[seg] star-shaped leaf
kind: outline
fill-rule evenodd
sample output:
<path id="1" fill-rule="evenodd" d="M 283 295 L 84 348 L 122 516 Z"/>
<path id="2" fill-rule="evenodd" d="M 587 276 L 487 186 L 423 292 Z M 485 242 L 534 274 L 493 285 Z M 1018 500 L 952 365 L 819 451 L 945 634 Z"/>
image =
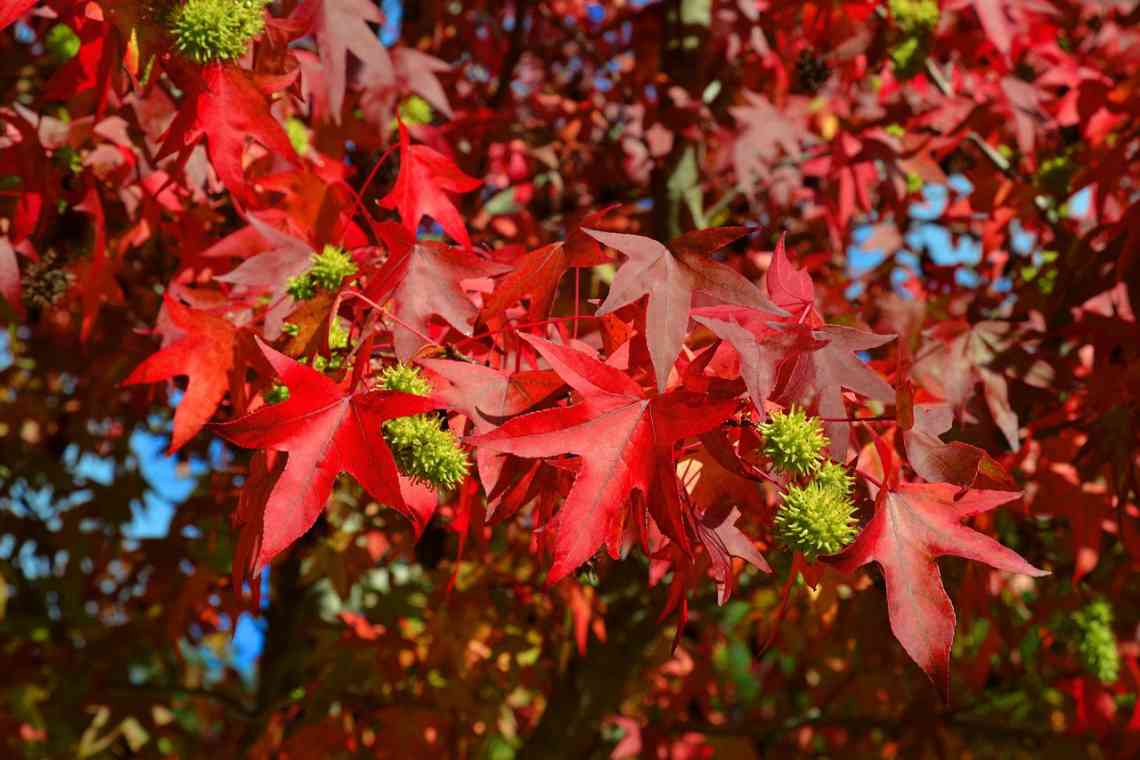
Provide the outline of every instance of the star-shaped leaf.
<path id="1" fill-rule="evenodd" d="M 624 254 L 628 258 L 617 273 L 607 297 L 597 312 L 599 316 L 606 315 L 648 294 L 646 338 L 653 364 L 659 390 L 663 390 L 685 338 L 694 293 L 701 292 L 721 302 L 753 307 L 781 314 L 755 286 L 735 270 L 705 258 L 694 243 L 682 247 L 687 252 L 676 255 L 659 242 L 643 236 L 584 229 L 587 234 Z M 720 236 L 709 238 L 722 245 L 729 241 Z M 703 253 L 716 249 L 705 247 Z"/>
<path id="2" fill-rule="evenodd" d="M 186 391 L 175 411 L 172 437 L 168 452 L 172 454 L 199 432 L 214 413 L 226 392 L 234 359 L 236 329 L 227 319 L 208 312 L 188 308 L 171 296 L 168 289 L 164 301 L 167 317 L 185 334 L 145 360 L 123 381 L 123 385 L 160 382 L 176 376 L 188 376 Z"/>
<path id="3" fill-rule="evenodd" d="M 435 359 L 426 359 L 418 362 L 432 373 L 446 381 L 446 385 L 436 387 L 434 396 L 452 409 L 460 411 L 471 419 L 477 432 L 487 432 L 504 419 L 525 412 L 551 396 L 566 385 L 553 370 L 534 370 L 511 373 L 472 363 Z M 485 448 L 474 452 L 482 486 L 489 492 L 495 490 L 506 456 Z"/>
<path id="4" fill-rule="evenodd" d="M 411 145 L 407 130 L 401 122 L 400 127 L 400 170 L 391 192 L 380 201 L 384 208 L 397 210 L 406 229 L 414 234 L 424 216 L 429 216 L 437 222 L 447 234 L 467 248 L 471 246 L 469 235 L 458 210 L 447 193 L 466 193 L 476 189 L 483 183 L 463 173 L 452 160 L 426 145 Z"/>
<path id="5" fill-rule="evenodd" d="M 941 579 L 936 557 L 951 555 L 979 561 L 1001 570 L 1035 576 L 1049 574 L 1027 563 L 1021 556 L 985 535 L 961 524 L 963 520 L 1020 498 L 1020 492 L 974 490 L 955 500 L 961 489 L 951 484 L 903 484 L 879 492 L 875 515 L 852 545 L 839 556 L 835 564 L 847 572 L 870 562 L 878 562 L 885 579 L 891 630 L 911 658 L 926 672 L 945 699 L 949 699 L 949 660 L 957 618 Z"/>
<path id="6" fill-rule="evenodd" d="M 519 416 L 494 431 L 471 439 L 472 444 L 523 457 L 533 458 L 575 454 L 580 457 L 579 470 L 565 502 L 547 528 L 553 536 L 554 562 L 547 582 L 555 584 L 592 556 L 605 543 L 616 556 L 627 512 L 625 508 L 634 490 L 643 494 L 655 521 L 663 532 L 684 548 L 691 543 L 685 515 L 681 513 L 672 447 L 677 441 L 713 429 L 735 410 L 735 401 L 710 402 L 706 396 L 678 389 L 649 399 L 628 375 L 581 352 L 534 337 L 522 335 L 583 398 L 580 403 Z"/>
<path id="7" fill-rule="evenodd" d="M 285 84 L 279 81 L 257 82 L 250 73 L 231 65 L 214 63 L 197 70 L 180 70 L 178 80 L 186 93 L 174 121 L 164 134 L 162 147 L 157 158 L 178 154 L 180 162 L 185 162 L 195 144 L 204 136 L 209 160 L 224 185 L 239 199 L 248 199 L 250 192 L 245 179 L 242 161 L 248 137 L 255 139 L 273 154 L 299 163 L 299 159 L 283 128 L 270 112 L 266 90 L 278 88 Z"/>
<path id="8" fill-rule="evenodd" d="M 814 287 L 810 276 L 807 272 L 793 268 L 785 250 L 785 236 L 781 235 L 774 252 L 765 280 L 766 289 L 774 304 L 796 315 L 814 306 Z"/>
<path id="9" fill-rule="evenodd" d="M 380 9 L 368 0 L 308 0 L 299 5 L 293 14 L 296 18 L 309 21 L 316 40 L 328 91 L 329 108 L 334 121 L 339 123 L 347 84 L 348 65 L 349 50 L 362 62 L 366 69 L 372 69 L 386 77 L 394 76 L 392 62 L 387 50 L 368 23 L 382 24 L 384 20 Z"/>
<path id="10" fill-rule="evenodd" d="M 464 335 L 472 335 L 472 324 L 478 311 L 462 287 L 462 281 L 501 273 L 506 267 L 480 258 L 470 251 L 431 241 L 411 244 L 409 237 L 398 241 L 399 236 L 387 235 L 385 239 L 392 254 L 372 280 L 367 291 L 368 297 L 379 304 L 392 300 L 396 321 L 392 328 L 397 356 L 402 361 L 406 361 L 428 342 L 429 323 L 433 316 L 439 316 Z"/>
<path id="11" fill-rule="evenodd" d="M 894 402 L 896 393 L 889 383 L 857 357 L 856 353 L 881 346 L 895 338 L 894 334 L 878 334 L 847 327 L 824 325 L 811 331 L 811 337 L 824 345 L 815 350 L 797 353 L 780 367 L 780 385 L 775 399 L 786 404 L 794 403 L 816 411 L 820 417 L 829 418 L 824 424 L 833 456 L 841 458 L 846 451 L 851 426 L 842 420 L 848 416 L 842 395 L 845 388 L 868 398 L 885 402 Z"/>
<path id="12" fill-rule="evenodd" d="M 339 472 L 349 472 L 376 501 L 405 513 L 414 523 L 418 534 L 426 524 L 424 516 L 409 508 L 401 494 L 395 462 L 381 431 L 381 424 L 390 418 L 425 413 L 438 405 L 429 398 L 399 392 L 369 391 L 352 386 L 350 378 L 339 383 L 259 342 L 260 350 L 291 393 L 286 401 L 261 408 L 237 420 L 212 426 L 218 434 L 241 447 L 285 452 L 289 455 L 283 470 L 265 502 L 259 543 L 251 564 L 255 568 L 265 565 L 302 535 L 317 521 Z"/>
<path id="13" fill-rule="evenodd" d="M 797 353 L 815 350 L 824 346 L 825 342 L 813 337 L 809 328 L 796 324 L 782 325 L 770 323 L 763 313 L 732 307 L 714 307 L 700 310 L 701 314 L 694 314 L 693 319 L 706 327 L 736 350 L 740 361 L 740 374 L 762 421 L 766 416 L 764 402 L 771 396 L 776 384 L 780 364 Z M 714 318 L 714 314 L 726 319 Z"/>

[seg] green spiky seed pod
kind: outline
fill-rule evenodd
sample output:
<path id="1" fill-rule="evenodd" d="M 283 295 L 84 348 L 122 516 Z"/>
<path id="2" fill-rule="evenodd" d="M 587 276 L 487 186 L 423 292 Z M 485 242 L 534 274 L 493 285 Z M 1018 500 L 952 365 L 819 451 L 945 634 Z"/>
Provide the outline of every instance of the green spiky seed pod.
<path id="1" fill-rule="evenodd" d="M 344 365 L 344 357 L 338 354 L 328 358 L 318 355 L 313 358 L 313 368 L 320 372 L 334 372 L 341 369 Z"/>
<path id="2" fill-rule="evenodd" d="M 77 54 L 81 46 L 81 40 L 72 28 L 66 24 L 59 23 L 53 26 L 47 33 L 44 38 L 45 49 L 54 60 L 60 63 L 66 62 Z"/>
<path id="3" fill-rule="evenodd" d="M 418 369 L 412 366 L 403 364 L 397 364 L 385 368 L 381 374 L 381 384 L 384 389 L 403 392 L 421 396 L 429 395 L 433 389 L 431 383 L 421 375 Z"/>
<path id="4" fill-rule="evenodd" d="M 167 27 L 175 49 L 184 56 L 201 64 L 217 61 L 232 60 L 244 55 L 251 41 L 264 30 L 264 0 L 189 0 L 171 9 L 167 19 Z"/>
<path id="5" fill-rule="evenodd" d="M 928 34 L 936 27 L 940 19 L 940 9 L 937 0 L 890 0 L 889 7 L 891 16 L 896 26 L 906 35 L 919 36 Z"/>
<path id="6" fill-rule="evenodd" d="M 1116 643 L 1116 638 L 1112 629 L 1113 615 L 1111 607 L 1105 600 L 1095 600 L 1074 614 L 1073 619 L 1077 629 L 1077 653 L 1087 672 L 1106 684 L 1115 682 L 1119 676 L 1120 658 Z"/>
<path id="7" fill-rule="evenodd" d="M 421 125 L 431 123 L 433 116 L 433 110 L 430 104 L 420 96 L 413 94 L 404 99 L 399 106 L 400 117 L 406 125 Z"/>
<path id="8" fill-rule="evenodd" d="M 850 498 L 854 485 L 854 478 L 844 466 L 832 461 L 826 461 L 819 468 L 814 477 L 813 482 L 830 491 L 845 498 Z"/>
<path id="9" fill-rule="evenodd" d="M 774 412 L 767 422 L 760 425 L 759 429 L 764 437 L 763 452 L 770 458 L 777 469 L 791 475 L 804 475 L 815 471 L 821 462 L 823 449 L 828 444 L 818 417 L 808 417 L 802 409 L 793 406 L 787 413 Z"/>
<path id="10" fill-rule="evenodd" d="M 447 489 L 454 488 L 467 476 L 470 462 L 455 436 L 448 430 L 442 428 L 440 419 L 433 413 L 396 418 L 383 423 L 382 432 L 391 449 L 398 468 L 403 474 L 420 482 Z M 384 389 L 426 396 L 433 390 L 430 382 L 414 367 L 400 364 L 386 368 L 381 375 L 381 385 Z"/>
<path id="11" fill-rule="evenodd" d="M 466 477 L 469 465 L 466 454 L 460 447 L 456 438 L 450 431 L 441 429 L 439 419 L 433 415 L 417 415 L 393 419 L 383 423 L 383 434 L 390 446 L 398 468 L 404 474 L 418 481 L 447 489 L 454 488 Z"/>
<path id="12" fill-rule="evenodd" d="M 314 255 L 308 273 L 315 285 L 328 290 L 338 289 L 343 279 L 357 273 L 357 267 L 350 254 L 338 247 L 331 245 L 325 245 L 320 254 Z"/>
<path id="13" fill-rule="evenodd" d="M 930 37 L 940 18 L 940 9 L 937 0 L 890 0 L 889 6 L 892 19 L 899 32 L 889 53 L 896 76 L 904 80 L 914 76 L 921 71 L 928 54 Z"/>
<path id="14" fill-rule="evenodd" d="M 286 292 L 296 300 L 307 300 L 313 298 L 316 294 L 316 286 L 307 273 L 288 278 Z"/>
<path id="15" fill-rule="evenodd" d="M 848 497 L 816 481 L 804 486 L 793 486 L 785 492 L 782 503 L 775 516 L 775 532 L 778 539 L 788 547 L 800 552 L 811 562 L 818 556 L 837 553 L 850 543 L 857 533 L 854 505 Z"/>

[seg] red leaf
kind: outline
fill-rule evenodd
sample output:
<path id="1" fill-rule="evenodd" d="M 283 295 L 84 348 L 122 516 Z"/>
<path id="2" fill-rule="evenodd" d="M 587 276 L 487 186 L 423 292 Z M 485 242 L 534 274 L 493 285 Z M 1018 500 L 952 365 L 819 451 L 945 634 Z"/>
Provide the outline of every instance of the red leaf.
<path id="1" fill-rule="evenodd" d="M 230 371 L 233 366 L 236 329 L 228 320 L 210 313 L 185 307 L 167 291 L 164 302 L 169 319 L 186 334 L 146 359 L 123 381 L 123 385 L 158 382 L 177 376 L 188 376 L 187 390 L 175 411 L 172 437 L 168 452 L 172 454 L 193 437 L 208 421 L 225 395 Z"/>
<path id="2" fill-rule="evenodd" d="M 548 312 L 559 282 L 567 270 L 573 267 L 586 267 L 604 263 L 605 260 L 591 240 L 594 250 L 559 242 L 548 245 L 525 255 L 515 265 L 513 271 L 499 283 L 494 292 L 488 297 L 481 315 L 486 322 L 524 297 L 530 296 L 529 319 L 536 320 L 543 318 Z"/>
<path id="3" fill-rule="evenodd" d="M 467 248 L 472 246 L 462 218 L 447 192 L 464 193 L 477 189 L 483 183 L 463 173 L 448 157 L 425 145 L 411 145 L 406 128 L 400 123 L 400 170 L 391 192 L 380 201 L 384 208 L 397 210 L 406 229 L 414 234 L 424 216 L 432 217 L 447 234 Z"/>
<path id="4" fill-rule="evenodd" d="M 409 508 L 400 490 L 395 461 L 381 433 L 381 424 L 388 419 L 427 412 L 438 405 L 430 399 L 405 393 L 355 389 L 346 381 L 339 383 L 259 342 L 262 353 L 291 393 L 287 401 L 261 408 L 237 420 L 212 426 L 218 434 L 241 447 L 288 452 L 287 462 L 265 504 L 259 548 L 250 565 L 255 568 L 264 565 L 300 537 L 317 521 L 339 472 L 346 471 L 378 502 L 401 511 L 413 521 L 418 532 L 427 524 L 424 515 Z"/>
<path id="5" fill-rule="evenodd" d="M 469 251 L 433 242 L 425 242 L 412 245 L 388 245 L 394 251 L 370 284 L 367 295 L 379 304 L 390 298 L 393 302 L 397 320 L 392 329 L 397 356 L 402 361 L 406 361 L 428 342 L 429 322 L 437 314 L 463 335 L 472 335 L 472 323 L 478 311 L 462 287 L 462 281 L 501 273 L 506 267 L 479 258 Z"/>
<path id="6" fill-rule="evenodd" d="M 950 555 L 980 561 L 1000 570 L 1039 577 L 1050 574 L 1027 563 L 1020 555 L 961 523 L 965 518 L 988 511 L 1021 497 L 1019 492 L 973 490 L 955 502 L 958 487 L 942 484 L 900 484 L 897 489 L 880 492 L 875 514 L 854 543 L 836 560 L 836 565 L 847 572 L 873 561 L 879 563 L 885 579 L 890 623 L 893 634 L 914 661 L 925 671 L 945 699 L 949 700 L 949 659 L 956 623 L 954 609 L 942 583 L 936 557 Z"/>
<path id="7" fill-rule="evenodd" d="M 20 273 L 14 248 L 7 236 L 0 236 L 0 298 L 3 298 L 18 316 L 23 316 L 23 308 L 21 296 Z"/>
<path id="8" fill-rule="evenodd" d="M 163 144 L 157 159 L 178 153 L 180 162 L 187 160 L 191 148 L 205 136 L 209 159 L 222 182 L 238 199 L 246 199 L 249 195 L 242 164 L 247 138 L 254 138 L 273 154 L 294 162 L 300 162 L 285 131 L 269 111 L 268 98 L 249 73 L 233 66 L 215 63 L 202 67 L 199 73 L 181 72 L 180 82 L 185 91 L 185 96 L 174 121 L 163 135 Z"/>
<path id="9" fill-rule="evenodd" d="M 554 562 L 547 581 L 553 585 L 587 560 L 605 543 L 616 557 L 614 536 L 620 536 L 627 510 L 623 508 L 635 490 L 643 494 L 661 530 L 683 547 L 689 544 L 684 515 L 680 512 L 672 449 L 675 441 L 711 430 L 735 410 L 735 401 L 709 402 L 705 396 L 678 389 L 649 399 L 627 375 L 581 352 L 534 337 L 522 335 L 583 398 L 579 404 L 531 413 L 514 419 L 493 432 L 474 437 L 472 444 L 528 458 L 552 457 L 568 453 L 580 456 L 580 467 L 567 499 L 547 529 L 553 534 Z"/>
<path id="10" fill-rule="evenodd" d="M 785 252 L 785 235 L 782 234 L 774 252 L 765 281 L 768 295 L 776 305 L 787 310 L 793 314 L 798 315 L 814 306 L 814 288 L 810 275 L 793 267 Z"/>
<path id="11" fill-rule="evenodd" d="M 585 229 L 586 234 L 628 256 L 627 260 L 618 271 L 607 297 L 596 314 L 603 316 L 648 295 L 646 338 L 656 375 L 658 390 L 664 390 L 668 377 L 685 338 L 694 292 L 701 292 L 723 302 L 779 312 L 752 283 L 733 269 L 691 253 L 676 256 L 660 243 L 647 237 Z"/>
<path id="12" fill-rule="evenodd" d="M 79 287 L 82 310 L 81 339 L 85 341 L 89 336 L 103 302 L 122 303 L 123 293 L 114 275 L 120 263 L 108 255 L 106 241 L 106 228 L 104 208 L 96 188 L 93 183 L 87 188 L 82 201 L 74 208 L 91 216 L 93 232 L 92 248 L 90 259 L 82 262 L 77 269 L 77 287 Z"/>
<path id="13" fill-rule="evenodd" d="M 779 364 L 799 352 L 816 350 L 826 345 L 823 341 L 813 337 L 810 330 L 800 325 L 777 326 L 767 324 L 763 314 L 752 312 L 748 315 L 751 319 L 738 319 L 744 309 L 702 309 L 702 315 L 694 315 L 693 320 L 708 328 L 718 337 L 732 345 L 740 357 L 740 373 L 762 421 L 766 416 L 764 404 L 776 386 Z M 706 316 L 721 313 L 729 317 L 728 321 Z"/>
<path id="14" fill-rule="evenodd" d="M 1014 489 L 1014 483 L 1004 468 L 983 449 L 958 441 L 943 443 L 938 437 L 952 427 L 953 411 L 947 404 L 921 404 L 913 406 L 914 424 L 912 429 L 903 429 L 903 437 L 908 461 L 920 477 L 930 482 L 949 482 L 965 487 L 981 486 Z"/>
<path id="15" fill-rule="evenodd" d="M 815 408 L 820 416 L 831 420 L 824 423 L 831 453 L 838 458 L 843 458 L 848 444 L 850 424 L 841 420 L 847 416 L 842 390 L 847 389 L 874 400 L 893 402 L 896 396 L 894 389 L 879 375 L 858 358 L 855 353 L 883 345 L 897 337 L 892 334 L 877 334 L 846 327 L 825 325 L 811 332 L 811 337 L 826 344 L 816 350 L 796 354 L 780 368 L 780 386 L 775 398 L 783 403 L 796 403 L 806 408 Z"/>
<path id="16" fill-rule="evenodd" d="M 0 0 L 0 30 L 4 29 L 19 19 L 35 5 L 35 0 Z"/>
<path id="17" fill-rule="evenodd" d="M 525 412 L 551 396 L 565 385 L 561 378 L 551 370 L 524 371 L 511 374 L 485 366 L 464 362 L 433 359 L 420 360 L 421 365 L 447 382 L 446 387 L 436 387 L 435 397 L 452 409 L 458 410 L 471 419 L 477 432 L 487 432 L 504 419 Z M 479 449 L 474 453 L 482 485 L 488 493 L 494 490 L 502 470 L 505 456 L 487 449 Z"/>
<path id="18" fill-rule="evenodd" d="M 296 301 L 287 294 L 289 279 L 304 272 L 311 263 L 312 249 L 308 243 L 278 230 L 251 214 L 248 218 L 250 225 L 232 234 L 218 243 L 203 255 L 210 257 L 244 255 L 251 250 L 263 251 L 248 258 L 228 273 L 215 277 L 218 281 L 249 288 L 254 294 L 269 291 L 269 304 L 264 323 L 264 336 L 273 341 L 280 335 L 283 322 L 294 307 Z"/>
<path id="19" fill-rule="evenodd" d="M 552 370 L 539 370 L 508 373 L 485 366 L 464 362 L 425 358 L 418 363 L 447 380 L 450 387 L 436 389 L 435 397 L 467 415 L 478 429 L 487 429 L 504 418 L 520 414 L 535 406 L 565 385 L 562 379 Z"/>
<path id="20" fill-rule="evenodd" d="M 347 81 L 347 54 L 350 50 L 368 69 L 374 69 L 387 78 L 393 77 L 392 62 L 387 50 L 380 41 L 376 32 L 368 26 L 369 22 L 379 24 L 383 23 L 383 16 L 377 6 L 368 0 L 312 0 L 298 6 L 292 16 L 302 19 L 311 19 L 311 28 L 316 39 L 328 92 L 329 106 L 333 120 L 339 124 Z"/>
<path id="21" fill-rule="evenodd" d="M 717 518 L 721 516 L 715 512 L 706 513 L 698 524 L 697 532 L 701 542 L 708 553 L 711 564 L 710 572 L 716 584 L 718 604 L 724 604 L 731 595 L 734 578 L 731 560 L 734 556 L 743 559 L 765 573 L 772 573 L 769 565 L 750 539 L 735 526 L 741 515 L 739 508 L 734 507 L 717 523 Z"/>

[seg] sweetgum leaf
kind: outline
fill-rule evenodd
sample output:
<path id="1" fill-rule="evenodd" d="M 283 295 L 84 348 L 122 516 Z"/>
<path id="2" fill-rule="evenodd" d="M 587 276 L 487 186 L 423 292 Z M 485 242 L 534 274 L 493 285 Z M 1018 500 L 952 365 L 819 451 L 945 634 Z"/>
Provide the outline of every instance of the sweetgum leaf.
<path id="1" fill-rule="evenodd" d="M 208 312 L 187 308 L 168 292 L 163 300 L 167 316 L 185 334 L 145 360 L 123 381 L 123 385 L 158 382 L 177 376 L 188 376 L 186 391 L 174 414 L 173 435 L 167 452 L 172 454 L 193 437 L 212 416 L 225 395 L 234 361 L 236 328 L 229 320 Z"/>
<path id="2" fill-rule="evenodd" d="M 796 315 L 814 306 L 814 287 L 809 274 L 793 267 L 785 251 L 785 236 L 781 235 L 774 252 L 765 280 L 766 289 L 774 304 Z"/>
<path id="3" fill-rule="evenodd" d="M 705 396 L 680 389 L 650 398 L 624 373 L 576 350 L 524 334 L 524 338 L 583 399 L 579 404 L 531 413 L 513 419 L 494 431 L 469 439 L 477 446 L 530 458 L 577 454 L 581 463 L 573 486 L 560 510 L 547 528 L 553 535 L 554 559 L 547 582 L 554 584 L 585 562 L 606 542 L 616 555 L 614 536 L 620 536 L 626 513 L 626 505 L 635 490 L 643 494 L 660 529 L 684 548 L 691 543 L 678 497 L 672 447 L 677 441 L 713 429 L 735 410 L 735 401 L 709 402 Z"/>
<path id="4" fill-rule="evenodd" d="M 848 571 L 874 561 L 880 566 L 885 580 L 891 630 L 911 658 L 926 672 L 945 700 L 949 699 L 949 660 L 956 622 L 953 606 L 944 588 L 936 558 L 949 555 L 978 561 L 1000 570 L 1039 577 L 1050 574 L 1029 564 L 1018 554 L 981 533 L 961 524 L 963 520 L 1020 498 L 1019 492 L 973 490 L 956 500 L 961 490 L 952 484 L 903 484 L 880 491 L 875 514 L 852 545 L 835 559 L 836 567 Z"/>
<path id="5" fill-rule="evenodd" d="M 407 235 L 385 235 L 391 254 L 370 283 L 366 294 L 374 301 L 382 304 L 390 299 L 397 318 L 392 327 L 397 358 L 405 362 L 428 342 L 429 323 L 436 314 L 461 333 L 470 336 L 473 330 L 472 323 L 479 312 L 462 287 L 462 281 L 502 273 L 506 267 L 480 258 L 471 250 L 453 247 L 432 241 L 411 244 Z"/>
<path id="6" fill-rule="evenodd" d="M 675 255 L 662 244 L 648 237 L 586 229 L 588 235 L 624 254 L 628 259 L 618 271 L 607 297 L 596 314 L 605 315 L 648 295 L 646 337 L 656 376 L 658 390 L 664 390 L 668 377 L 685 338 L 694 293 L 700 292 L 720 301 L 770 311 L 775 315 L 781 314 L 753 284 L 733 269 L 702 257 L 714 246 L 703 247 L 685 244 L 686 253 Z M 721 246 L 727 241 L 723 238 L 715 238 Z"/>
<path id="7" fill-rule="evenodd" d="M 828 418 L 824 425 L 833 457 L 844 458 L 850 433 L 850 424 L 841 420 L 847 416 L 843 395 L 845 389 L 875 400 L 893 403 L 896 395 L 894 389 L 878 374 L 857 357 L 856 353 L 881 346 L 895 338 L 894 334 L 878 334 L 836 325 L 825 325 L 810 331 L 811 337 L 824 345 L 815 350 L 797 353 L 780 367 L 780 386 L 774 397 L 780 402 L 817 410 L 819 416 Z"/>
<path id="8" fill-rule="evenodd" d="M 250 199 L 251 191 L 246 181 L 242 164 L 247 138 L 254 138 L 273 154 L 293 162 L 301 162 L 281 124 L 270 113 L 266 91 L 280 88 L 289 82 L 266 79 L 255 79 L 255 75 L 229 64 L 214 63 L 198 68 L 186 67 L 178 72 L 178 79 L 186 94 L 175 118 L 162 137 L 163 143 L 157 158 L 178 154 L 180 163 L 185 163 L 193 146 L 201 139 L 205 139 L 210 162 L 224 185 L 240 201 Z"/>
<path id="9" fill-rule="evenodd" d="M 326 85 L 330 111 L 333 121 L 339 123 L 347 84 L 349 50 L 368 68 L 387 78 L 393 75 L 392 61 L 386 49 L 369 23 L 383 24 L 383 14 L 370 0 L 305 0 L 294 12 L 294 18 L 308 23 L 316 39 Z"/>
<path id="10" fill-rule="evenodd" d="M 306 532 L 317 521 L 339 472 L 346 471 L 379 503 L 399 510 L 412 520 L 418 534 L 426 525 L 425 515 L 410 508 L 402 495 L 393 456 L 381 433 L 381 424 L 387 419 L 424 413 L 439 405 L 429 398 L 398 392 L 366 390 L 354 387 L 348 379 L 339 383 L 307 366 L 297 362 L 258 341 L 263 354 L 290 392 L 288 400 L 264 407 L 231 422 L 214 425 L 212 430 L 241 447 L 283 452 L 289 454 L 283 470 L 265 501 L 259 527 L 261 532 L 251 566 L 255 569 L 269 562 Z"/>
<path id="11" fill-rule="evenodd" d="M 448 157 L 425 145 L 411 145 L 406 127 L 400 123 L 400 170 L 392 190 L 381 201 L 382 207 L 397 210 L 406 229 L 414 234 L 424 216 L 429 216 L 437 222 L 447 234 L 467 248 L 472 245 L 461 215 L 447 193 L 467 193 L 481 186 L 481 181 L 466 175 Z"/>

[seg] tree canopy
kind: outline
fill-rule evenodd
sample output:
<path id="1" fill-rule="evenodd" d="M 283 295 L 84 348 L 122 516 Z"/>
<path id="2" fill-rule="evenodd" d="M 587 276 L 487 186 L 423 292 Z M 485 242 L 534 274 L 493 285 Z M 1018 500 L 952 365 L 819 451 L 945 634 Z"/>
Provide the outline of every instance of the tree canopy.
<path id="1" fill-rule="evenodd" d="M 1140 329 L 1140 5 L 1133 0 L 505 0 L 0 0 L 0 545 L 0 752 L 15 757 L 635 758 L 1132 756 L 1140 751 Z"/>

